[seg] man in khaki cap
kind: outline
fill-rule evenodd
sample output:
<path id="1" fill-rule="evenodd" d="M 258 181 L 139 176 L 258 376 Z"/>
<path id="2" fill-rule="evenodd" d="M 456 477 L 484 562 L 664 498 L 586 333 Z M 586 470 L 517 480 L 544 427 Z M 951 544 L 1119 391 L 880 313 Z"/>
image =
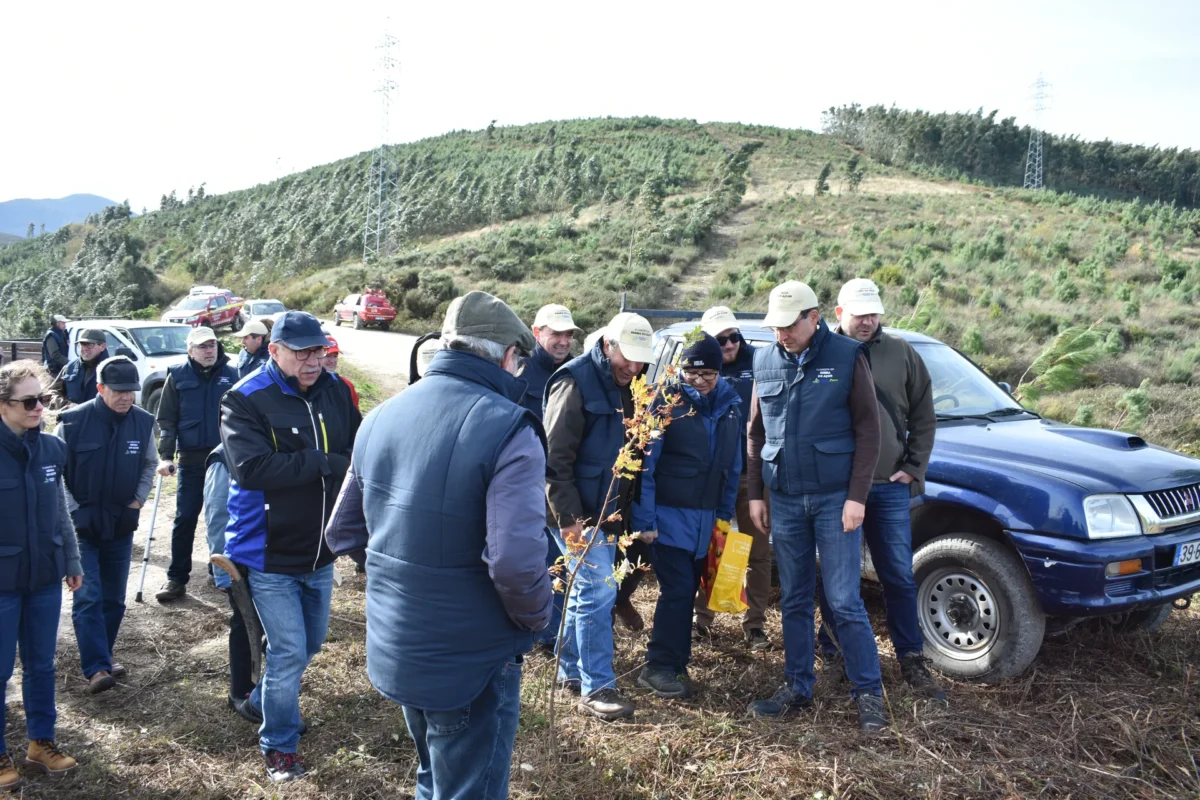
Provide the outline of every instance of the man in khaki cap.
<path id="1" fill-rule="evenodd" d="M 631 717 L 635 707 L 617 693 L 613 662 L 613 640 L 611 616 L 618 592 L 611 575 L 616 552 L 615 536 L 625 533 L 635 492 L 635 480 L 621 479 L 613 497 L 608 497 L 614 463 L 626 440 L 624 421 L 634 413 L 630 383 L 653 358 L 653 332 L 647 320 L 633 313 L 620 313 L 612 319 L 593 348 L 567 363 L 552 376 L 546 389 L 545 426 L 548 448 L 546 494 L 548 502 L 547 525 L 554 530 L 561 551 L 569 552 L 566 542 L 596 539 L 587 559 L 578 573 L 567 603 L 564 635 L 559 644 L 561 663 L 558 679 L 564 687 L 581 693 L 580 710 L 607 721 Z M 605 522 L 614 512 L 620 512 L 620 520 Z"/>
<path id="2" fill-rule="evenodd" d="M 55 395 L 54 406 L 56 410 L 73 407 L 95 398 L 98 393 L 97 367 L 109 357 L 105 332 L 100 329 L 85 329 L 77 337 L 78 358 L 70 361 L 60 372 L 51 387 L 51 393 Z"/>
<path id="3" fill-rule="evenodd" d="M 924 640 L 919 626 L 916 588 L 912 568 L 910 498 L 921 493 L 925 473 L 934 443 L 936 424 L 931 378 L 922 359 L 903 338 L 882 332 L 881 319 L 885 311 L 877 285 L 868 279 L 858 278 L 847 282 L 840 291 L 836 311 L 839 323 L 836 331 L 860 342 L 870 351 L 873 380 L 880 408 L 881 451 L 866 504 L 863 533 L 885 596 L 888 628 L 904 679 L 913 689 L 937 700 L 946 700 L 946 693 L 931 677 L 923 657 Z M 845 665 L 827 624 L 822 624 L 818 637 L 824 673 L 841 681 Z M 824 620 L 833 619 L 823 589 L 819 584 L 818 599 Z"/>
<path id="4" fill-rule="evenodd" d="M 241 339 L 242 349 L 234 366 L 240 377 L 244 377 L 260 367 L 267 361 L 269 355 L 266 343 L 269 332 L 266 326 L 261 320 L 253 319 L 246 323 L 242 329 L 232 334 L 236 338 Z"/>
<path id="5" fill-rule="evenodd" d="M 789 281 L 772 289 L 764 324 L 774 330 L 777 345 L 758 349 L 754 359 L 755 384 L 748 435 L 750 513 L 758 527 L 771 533 L 780 576 L 785 656 L 785 684 L 770 698 L 753 702 L 750 711 L 757 716 L 779 716 L 810 705 L 814 681 L 814 603 L 817 549 L 835 634 L 842 650 L 858 710 L 860 730 L 879 731 L 889 725 L 883 704 L 879 659 L 872 628 L 860 595 L 861 567 L 861 529 L 866 501 L 879 454 L 879 412 L 867 356 L 860 342 L 832 333 L 820 317 L 816 295 L 805 283 Z M 770 512 L 764 499 L 764 487 L 770 491 Z"/>

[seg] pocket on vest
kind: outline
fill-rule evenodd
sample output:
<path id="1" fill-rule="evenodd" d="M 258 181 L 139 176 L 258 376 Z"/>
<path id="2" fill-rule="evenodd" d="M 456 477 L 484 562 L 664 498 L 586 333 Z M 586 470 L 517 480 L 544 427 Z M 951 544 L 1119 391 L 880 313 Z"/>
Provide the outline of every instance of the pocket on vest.
<path id="1" fill-rule="evenodd" d="M 765 443 L 761 451 L 763 482 L 768 489 L 779 490 L 778 469 L 779 454 L 782 448 L 777 444 Z"/>
<path id="2" fill-rule="evenodd" d="M 851 437 L 814 442 L 815 457 L 818 479 L 822 485 L 847 482 L 850 478 L 855 447 L 855 440 Z"/>
<path id="3" fill-rule="evenodd" d="M 0 591 L 14 591 L 18 583 L 21 561 L 21 555 L 24 550 L 23 546 L 11 545 L 0 546 Z"/>
<path id="4" fill-rule="evenodd" d="M 127 507 L 121 509 L 114 531 L 114 536 L 123 536 L 131 534 L 137 530 L 139 522 L 140 510 Z"/>
<path id="5" fill-rule="evenodd" d="M 602 505 L 611 481 L 611 469 L 607 469 L 601 465 L 581 463 L 577 462 L 574 469 L 576 488 L 579 493 L 584 512 L 590 515 L 600 515 Z M 598 520 L 589 518 L 588 522 L 595 524 Z M 609 483 L 605 483 L 604 476 L 609 475 Z"/>

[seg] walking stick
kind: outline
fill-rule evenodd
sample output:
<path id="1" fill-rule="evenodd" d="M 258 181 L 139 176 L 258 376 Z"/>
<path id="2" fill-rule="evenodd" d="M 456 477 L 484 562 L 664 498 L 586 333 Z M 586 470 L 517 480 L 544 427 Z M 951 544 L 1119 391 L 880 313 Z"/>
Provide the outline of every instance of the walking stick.
<path id="1" fill-rule="evenodd" d="M 154 503 L 150 519 L 150 525 L 143 558 L 141 574 L 135 599 L 136 603 L 143 603 L 143 589 L 150 557 L 151 545 L 154 535 L 156 517 L 161 495 L 163 477 L 160 473 L 157 478 Z"/>

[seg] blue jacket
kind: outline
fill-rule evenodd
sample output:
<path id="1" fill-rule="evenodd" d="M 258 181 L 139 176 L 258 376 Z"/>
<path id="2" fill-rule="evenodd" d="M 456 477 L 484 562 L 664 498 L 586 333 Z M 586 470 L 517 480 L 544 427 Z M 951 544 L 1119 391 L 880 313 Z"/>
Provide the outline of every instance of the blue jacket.
<path id="1" fill-rule="evenodd" d="M 849 486 L 856 444 L 850 408 L 850 397 L 856 360 L 864 348 L 860 343 L 830 331 L 822 319 L 808 348 L 801 356 L 802 364 L 778 345 L 758 349 L 754 358 L 755 385 L 765 432 L 765 443 L 762 450 L 763 482 L 769 489 L 794 494 L 843 490 Z"/>
<path id="2" fill-rule="evenodd" d="M 174 430 L 170 430 L 170 423 L 160 415 L 160 424 L 166 436 L 174 432 L 177 449 L 182 452 L 201 451 L 206 454 L 220 443 L 220 407 L 222 396 L 240 380 L 236 369 L 228 363 L 228 358 L 222 353 L 206 377 L 192 360 L 170 367 L 168 371 L 178 398 L 178 412 Z"/>
<path id="3" fill-rule="evenodd" d="M 747 462 L 748 430 L 745 424 L 749 420 L 754 381 L 753 358 L 758 349 L 745 340 L 740 343 L 738 356 L 732 364 L 722 364 L 721 375 L 737 393 L 740 399 L 740 410 L 743 426 L 741 433 L 742 461 L 742 470 L 746 470 Z"/>
<path id="4" fill-rule="evenodd" d="M 541 433 L 538 419 L 520 404 L 525 385 L 491 362 L 469 353 L 441 349 L 419 382 L 377 408 L 366 420 L 354 448 L 354 474 L 361 485 L 363 510 L 369 535 L 366 558 L 367 671 L 374 687 L 392 702 L 428 710 L 449 710 L 469 706 L 504 662 L 532 648 L 532 631 L 518 627 L 510 618 L 485 563 L 489 509 L 485 500 L 500 454 L 517 433 L 528 426 Z M 538 536 L 535 569 L 544 570 L 544 541 Z M 543 511 L 539 502 L 534 510 L 536 527 Z"/>
<path id="5" fill-rule="evenodd" d="M 135 405 L 124 415 L 115 414 L 99 397 L 62 413 L 60 434 L 67 445 L 68 457 L 65 472 L 66 485 L 79 507 L 71 514 L 78 535 L 106 540 L 131 534 L 137 529 L 140 511 L 127 506 L 137 498 L 137 491 L 147 453 L 153 452 L 154 444 L 153 435 L 154 417 Z"/>
<path id="6" fill-rule="evenodd" d="M 526 383 L 525 393 L 521 400 L 521 404 L 536 415 L 539 420 L 543 419 L 545 388 L 550 378 L 560 365 L 556 364 L 548 352 L 539 345 L 535 347 L 532 356 L 522 359 L 518 377 Z"/>
<path id="7" fill-rule="evenodd" d="M 265 341 L 253 355 L 244 349 L 239 353 L 238 358 L 234 366 L 239 378 L 243 378 L 264 364 L 268 360 L 269 352 Z"/>
<path id="8" fill-rule="evenodd" d="M 654 441 L 644 461 L 640 497 L 633 507 L 633 531 L 658 530 L 658 543 L 690 551 L 699 559 L 707 555 L 712 529 L 717 519 L 731 520 L 734 514 L 742 457 L 738 430 L 743 428 L 739 394 L 722 378 L 707 396 L 701 396 L 692 386 L 680 384 L 683 404 L 672 412 L 673 419 L 660 438 Z"/>
<path id="9" fill-rule="evenodd" d="M 60 526 L 66 505 L 62 479 L 67 460 L 66 445 L 62 440 L 34 429 L 18 437 L 5 424 L 0 424 L 0 507 L 3 511 L 3 522 L 0 526 L 0 592 L 18 592 L 33 591 L 58 582 L 67 574 L 64 541 Z M 5 624 L 15 624 L 14 619 Z"/>
<path id="10" fill-rule="evenodd" d="M 73 404 L 81 404 L 96 397 L 98 391 L 96 367 L 100 361 L 96 361 L 91 365 L 85 365 L 81 359 L 74 359 L 68 363 L 58 378 L 63 381 L 65 394 L 69 402 Z"/>

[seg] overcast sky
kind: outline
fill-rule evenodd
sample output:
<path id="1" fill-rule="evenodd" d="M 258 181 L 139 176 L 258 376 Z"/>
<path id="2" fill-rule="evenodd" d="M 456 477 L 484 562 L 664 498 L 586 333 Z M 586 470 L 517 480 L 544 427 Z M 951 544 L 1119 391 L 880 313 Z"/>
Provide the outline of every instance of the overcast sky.
<path id="1" fill-rule="evenodd" d="M 209 193 L 241 188 L 373 148 L 381 138 L 373 64 L 384 29 L 398 37 L 401 66 L 390 139 L 403 142 L 458 129 L 577 117 L 647 115 L 818 128 L 821 111 L 832 105 L 854 102 L 943 111 L 995 109 L 1024 123 L 1031 118 L 1030 85 L 1041 71 L 1053 85 L 1053 106 L 1044 119 L 1047 130 L 1093 138 L 1200 149 L 1200 7 L 1196 0 L 968 3 L 834 2 L 723 3 L 607 0 L 603 3 L 423 0 L 386 3 L 355 0 L 313 4 L 213 0 L 203 3 L 33 3 L 7 4 L 0 29 L 0 199 L 58 197 L 83 191 L 156 209 L 161 194 L 206 182 Z"/>

